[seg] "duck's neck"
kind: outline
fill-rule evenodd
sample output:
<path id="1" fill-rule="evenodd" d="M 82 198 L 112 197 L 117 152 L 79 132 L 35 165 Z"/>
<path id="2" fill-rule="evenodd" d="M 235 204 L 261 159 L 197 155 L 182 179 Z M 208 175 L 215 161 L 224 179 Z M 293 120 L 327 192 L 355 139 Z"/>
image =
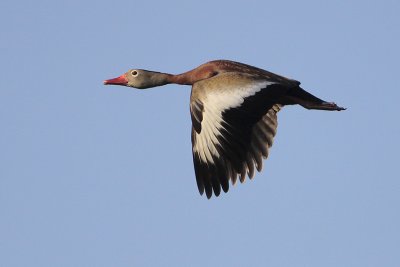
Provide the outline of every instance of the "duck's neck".
<path id="1" fill-rule="evenodd" d="M 192 85 L 193 83 L 191 77 L 191 72 L 185 72 L 185 73 L 174 75 L 169 74 L 169 83 L 184 85 Z"/>
<path id="2" fill-rule="evenodd" d="M 165 85 L 170 83 L 170 78 L 171 74 L 156 72 L 151 71 L 147 71 L 146 74 L 147 77 L 144 84 L 143 88 L 149 88 L 161 86 Z"/>
<path id="3" fill-rule="evenodd" d="M 151 74 L 146 85 L 146 88 L 162 86 L 168 84 L 170 84 L 191 85 L 192 84 L 187 73 L 186 73 L 175 75 L 167 73 L 153 72 L 151 72 Z"/>
<path id="4" fill-rule="evenodd" d="M 200 66 L 197 68 L 181 74 L 175 75 L 171 75 L 169 79 L 170 83 L 172 83 L 184 85 L 192 85 L 196 82 L 205 79 L 209 78 L 215 75 L 218 71 L 215 67 L 215 66 L 207 64 L 203 64 L 205 65 Z"/>
<path id="5" fill-rule="evenodd" d="M 215 66 L 212 66 L 204 65 L 190 71 L 180 74 L 175 75 L 171 74 L 163 73 L 159 73 L 158 78 L 161 83 L 158 85 L 170 84 L 170 83 L 174 84 L 187 85 L 192 85 L 196 82 L 205 79 L 209 78 L 215 75 L 216 71 L 214 67 Z"/>

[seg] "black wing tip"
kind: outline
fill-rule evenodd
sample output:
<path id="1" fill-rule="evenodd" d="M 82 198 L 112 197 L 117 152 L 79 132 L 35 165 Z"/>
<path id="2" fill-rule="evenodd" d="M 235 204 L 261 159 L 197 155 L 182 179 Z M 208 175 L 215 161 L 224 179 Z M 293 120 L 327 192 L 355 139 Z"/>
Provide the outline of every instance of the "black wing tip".
<path id="1" fill-rule="evenodd" d="M 229 180 L 227 184 L 221 184 L 222 189 L 224 193 L 227 193 L 229 190 Z"/>

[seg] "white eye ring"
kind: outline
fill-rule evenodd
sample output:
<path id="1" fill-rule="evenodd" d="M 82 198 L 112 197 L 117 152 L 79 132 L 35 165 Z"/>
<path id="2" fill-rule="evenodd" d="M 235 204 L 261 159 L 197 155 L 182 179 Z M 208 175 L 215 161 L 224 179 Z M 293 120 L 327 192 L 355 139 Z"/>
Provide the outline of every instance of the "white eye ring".
<path id="1" fill-rule="evenodd" d="M 131 72 L 132 76 L 136 77 L 137 75 L 138 77 L 138 71 L 134 70 Z"/>

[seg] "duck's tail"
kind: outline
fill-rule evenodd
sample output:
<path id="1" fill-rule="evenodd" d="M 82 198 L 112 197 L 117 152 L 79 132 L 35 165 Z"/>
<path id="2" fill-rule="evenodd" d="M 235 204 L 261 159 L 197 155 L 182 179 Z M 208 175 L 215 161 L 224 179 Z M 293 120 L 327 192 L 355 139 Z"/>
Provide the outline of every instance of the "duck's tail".
<path id="1" fill-rule="evenodd" d="M 322 100 L 315 96 L 309 93 L 300 87 L 295 87 L 297 88 L 293 88 L 288 91 L 284 98 L 287 103 L 284 104 L 298 104 L 302 106 L 307 109 L 325 110 L 332 111 L 339 111 L 344 110 L 347 108 L 340 107 L 333 102 L 329 102 Z"/>

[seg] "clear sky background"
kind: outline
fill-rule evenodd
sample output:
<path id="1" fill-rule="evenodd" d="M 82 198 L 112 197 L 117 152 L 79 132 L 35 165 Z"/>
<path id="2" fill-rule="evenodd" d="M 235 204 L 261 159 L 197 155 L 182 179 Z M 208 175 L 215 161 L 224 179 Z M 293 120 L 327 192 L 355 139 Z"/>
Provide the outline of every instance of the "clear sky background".
<path id="1" fill-rule="evenodd" d="M 399 172 L 400 30 L 399 1 L 99 1 L 5 1 L 0 2 L 0 123 L 0 266 L 342 266 L 400 266 L 400 176 Z M 113 86 L 103 86 L 102 80 L 120 75 L 131 67 L 174 73 L 184 72 L 210 60 L 223 58 L 248 63 L 301 81 L 304 88 L 327 101 L 334 101 L 349 109 L 343 112 L 308 111 L 298 106 L 284 108 L 279 114 L 278 134 L 263 171 L 252 181 L 237 185 L 221 197 L 208 200 L 198 194 L 191 157 L 189 102 L 190 87 L 172 85 L 143 91 Z"/>

